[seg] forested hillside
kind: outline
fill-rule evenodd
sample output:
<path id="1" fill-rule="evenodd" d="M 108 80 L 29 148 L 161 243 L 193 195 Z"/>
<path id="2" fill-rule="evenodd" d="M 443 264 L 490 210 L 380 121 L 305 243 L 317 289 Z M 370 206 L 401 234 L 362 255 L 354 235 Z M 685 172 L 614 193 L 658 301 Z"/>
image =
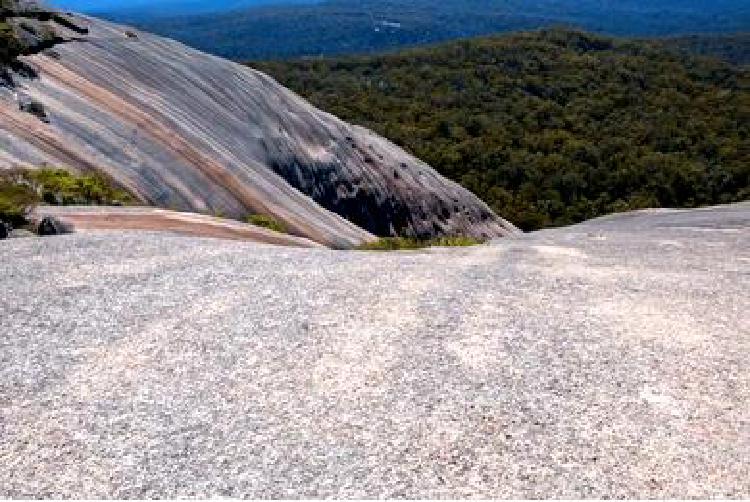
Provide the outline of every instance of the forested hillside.
<path id="1" fill-rule="evenodd" d="M 670 38 L 661 41 L 663 46 L 667 48 L 680 50 L 687 54 L 703 56 L 715 57 L 733 64 L 742 65 L 746 65 L 750 64 L 750 32 L 725 35 L 693 35 Z"/>
<path id="2" fill-rule="evenodd" d="M 180 15 L 177 9 L 164 16 L 155 16 L 152 9 L 136 12 L 113 12 L 110 17 L 115 21 L 135 24 L 144 29 L 182 41 L 199 49 L 233 59 L 271 59 L 340 54 L 368 53 L 474 36 L 563 25 L 613 35 L 642 36 L 671 36 L 701 33 L 734 33 L 750 30 L 750 2 L 743 0 L 442 0 L 325 0 L 312 4 L 291 6 L 291 0 L 267 0 L 282 4 L 200 15 Z"/>
<path id="3" fill-rule="evenodd" d="M 610 212 L 656 206 L 689 207 L 735 201 L 750 198 L 750 76 L 747 70 L 715 60 L 664 49 L 662 41 L 652 43 L 608 38 L 574 31 L 550 30 L 469 40 L 382 56 L 257 63 L 251 65 L 271 74 L 325 110 L 385 135 L 479 195 L 497 212 L 526 230 L 573 223 Z"/>

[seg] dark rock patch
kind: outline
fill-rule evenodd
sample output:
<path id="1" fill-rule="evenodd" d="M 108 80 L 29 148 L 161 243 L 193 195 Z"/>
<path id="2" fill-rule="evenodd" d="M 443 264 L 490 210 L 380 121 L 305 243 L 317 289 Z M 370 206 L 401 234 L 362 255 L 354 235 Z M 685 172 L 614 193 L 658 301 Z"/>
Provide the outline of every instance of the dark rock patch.
<path id="1" fill-rule="evenodd" d="M 19 109 L 36 117 L 40 120 L 45 123 L 49 123 L 50 121 L 45 109 L 44 105 L 40 102 L 35 100 L 30 100 L 23 102 L 19 103 Z"/>
<path id="2" fill-rule="evenodd" d="M 73 232 L 70 228 L 56 218 L 48 216 L 44 216 L 40 221 L 37 230 L 38 235 L 43 236 L 51 236 L 67 234 Z"/>

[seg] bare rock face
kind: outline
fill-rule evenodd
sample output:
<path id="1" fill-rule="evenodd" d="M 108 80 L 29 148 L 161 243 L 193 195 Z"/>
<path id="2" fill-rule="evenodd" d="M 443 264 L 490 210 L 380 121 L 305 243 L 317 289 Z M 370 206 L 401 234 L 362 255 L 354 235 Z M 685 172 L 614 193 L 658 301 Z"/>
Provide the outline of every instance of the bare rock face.
<path id="1" fill-rule="evenodd" d="M 378 236 L 403 235 L 424 237 L 457 234 L 489 239 L 514 233 L 517 229 L 493 213 L 478 198 L 390 142 L 361 127 L 353 126 L 317 109 L 264 74 L 184 46 L 180 43 L 92 18 L 68 16 L 56 27 L 55 40 L 64 41 L 20 59 L 32 74 L 14 76 L 15 86 L 0 88 L 0 167 L 55 165 L 82 172 L 96 171 L 106 175 L 148 205 L 240 218 L 252 213 L 268 214 L 283 222 L 291 232 L 333 247 L 351 247 Z"/>
<path id="2" fill-rule="evenodd" d="M 186 236 L 214 238 L 228 240 L 247 241 L 271 244 L 278 246 L 308 248 L 324 247 L 319 244 L 307 239 L 224 218 L 219 218 L 193 213 L 182 213 L 162 209 L 146 207 L 62 206 L 41 206 L 34 209 L 28 217 L 41 236 L 102 230 L 127 230 L 165 232 Z"/>

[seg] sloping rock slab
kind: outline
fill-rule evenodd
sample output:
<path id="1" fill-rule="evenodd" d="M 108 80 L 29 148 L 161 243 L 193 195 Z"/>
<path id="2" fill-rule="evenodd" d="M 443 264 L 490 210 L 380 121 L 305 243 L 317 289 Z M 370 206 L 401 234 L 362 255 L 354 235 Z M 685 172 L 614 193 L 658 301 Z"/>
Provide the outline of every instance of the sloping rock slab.
<path id="1" fill-rule="evenodd" d="M 67 207 L 45 206 L 35 210 L 31 220 L 40 222 L 48 218 L 61 223 L 69 232 L 104 230 L 135 230 L 168 232 L 197 237 L 205 237 L 258 242 L 284 246 L 309 248 L 322 246 L 310 240 L 269 230 L 240 222 L 191 213 L 186 213 L 143 207 Z"/>
<path id="2" fill-rule="evenodd" d="M 353 247 L 377 235 L 408 235 L 426 237 L 451 233 L 490 239 L 515 233 L 517 229 L 496 215 L 470 192 L 439 175 L 430 167 L 369 130 L 353 126 L 319 110 L 266 75 L 243 66 L 189 48 L 177 42 L 91 18 L 73 18 L 89 32 L 70 34 L 70 40 L 42 53 L 22 58 L 38 78 L 17 78 L 17 89 L 0 90 L 0 166 L 35 166 L 45 163 L 82 171 L 103 172 L 149 205 L 242 218 L 250 213 L 266 213 L 282 221 L 293 233 L 333 247 Z M 19 109 L 19 102 L 35 102 L 44 110 L 45 121 Z"/>

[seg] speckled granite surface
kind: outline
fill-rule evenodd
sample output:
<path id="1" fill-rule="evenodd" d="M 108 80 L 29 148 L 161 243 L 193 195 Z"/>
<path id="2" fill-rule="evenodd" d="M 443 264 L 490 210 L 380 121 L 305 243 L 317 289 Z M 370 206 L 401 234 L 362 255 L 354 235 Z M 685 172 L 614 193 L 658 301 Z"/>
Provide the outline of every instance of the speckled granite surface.
<path id="1" fill-rule="evenodd" d="M 0 242 L 0 496 L 23 497 L 325 497 L 750 497 L 750 205 L 746 205 L 689 212 L 649 212 L 604 219 L 572 228 L 546 231 L 471 249 L 385 254 L 279 248 L 255 244 L 154 234 L 110 233 Z"/>

